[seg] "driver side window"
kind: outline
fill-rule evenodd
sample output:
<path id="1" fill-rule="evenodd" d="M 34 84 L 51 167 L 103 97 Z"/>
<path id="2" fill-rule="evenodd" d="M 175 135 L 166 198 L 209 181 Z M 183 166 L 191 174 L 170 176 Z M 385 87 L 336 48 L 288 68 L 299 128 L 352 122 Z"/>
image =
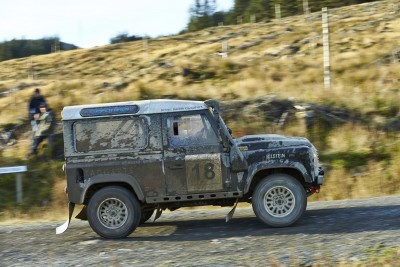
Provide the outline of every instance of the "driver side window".
<path id="1" fill-rule="evenodd" d="M 170 144 L 175 147 L 186 146 L 193 146 L 208 145 L 219 144 L 218 139 L 215 133 L 212 128 L 210 123 L 206 117 L 200 114 L 196 114 L 194 115 L 172 116 L 167 119 L 168 135 L 168 139 Z"/>

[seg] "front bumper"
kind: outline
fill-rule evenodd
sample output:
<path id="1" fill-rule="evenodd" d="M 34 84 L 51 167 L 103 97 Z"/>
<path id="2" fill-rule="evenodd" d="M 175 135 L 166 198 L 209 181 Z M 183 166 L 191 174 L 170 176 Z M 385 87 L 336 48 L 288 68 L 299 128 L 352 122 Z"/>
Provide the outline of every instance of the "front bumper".
<path id="1" fill-rule="evenodd" d="M 319 167 L 318 174 L 318 176 L 316 178 L 316 182 L 318 185 L 322 185 L 324 181 L 324 175 L 325 173 L 322 167 Z"/>

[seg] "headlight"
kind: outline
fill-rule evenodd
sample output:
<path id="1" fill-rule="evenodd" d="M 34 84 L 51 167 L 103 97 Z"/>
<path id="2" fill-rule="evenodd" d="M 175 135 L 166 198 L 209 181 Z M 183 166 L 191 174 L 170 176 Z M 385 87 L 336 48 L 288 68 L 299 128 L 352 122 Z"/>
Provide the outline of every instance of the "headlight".
<path id="1" fill-rule="evenodd" d="M 318 175 L 319 161 L 318 155 L 315 153 L 314 154 L 314 168 L 316 175 Z"/>
<path id="2" fill-rule="evenodd" d="M 313 161 L 314 173 L 315 177 L 317 177 L 319 173 L 319 162 L 318 153 L 314 146 L 312 150 L 313 152 Z"/>

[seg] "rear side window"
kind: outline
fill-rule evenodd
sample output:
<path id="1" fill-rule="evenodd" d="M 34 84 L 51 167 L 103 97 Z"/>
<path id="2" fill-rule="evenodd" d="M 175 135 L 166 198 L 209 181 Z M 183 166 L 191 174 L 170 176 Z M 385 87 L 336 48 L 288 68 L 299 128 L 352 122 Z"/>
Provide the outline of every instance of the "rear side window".
<path id="1" fill-rule="evenodd" d="M 142 149 L 146 147 L 147 143 L 147 129 L 145 120 L 142 118 L 121 118 L 123 119 L 106 120 L 97 120 L 91 121 L 85 120 L 74 123 L 75 146 L 76 152 L 92 152 L 112 150 L 123 150 Z"/>

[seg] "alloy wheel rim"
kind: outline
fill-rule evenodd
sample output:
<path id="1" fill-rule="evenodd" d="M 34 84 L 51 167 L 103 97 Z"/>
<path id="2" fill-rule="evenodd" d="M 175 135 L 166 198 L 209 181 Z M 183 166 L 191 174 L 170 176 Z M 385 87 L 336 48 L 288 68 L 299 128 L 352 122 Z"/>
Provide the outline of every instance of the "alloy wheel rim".
<path id="1" fill-rule="evenodd" d="M 295 198 L 293 192 L 289 188 L 281 186 L 276 186 L 269 189 L 264 196 L 264 206 L 266 210 L 271 216 L 280 218 L 286 216 L 292 212 L 295 206 Z"/>
<path id="2" fill-rule="evenodd" d="M 97 214 L 99 220 L 104 227 L 111 229 L 116 229 L 124 225 L 127 220 L 128 216 L 128 210 L 126 206 L 123 202 L 118 199 L 114 198 L 105 199 L 99 206 Z"/>

